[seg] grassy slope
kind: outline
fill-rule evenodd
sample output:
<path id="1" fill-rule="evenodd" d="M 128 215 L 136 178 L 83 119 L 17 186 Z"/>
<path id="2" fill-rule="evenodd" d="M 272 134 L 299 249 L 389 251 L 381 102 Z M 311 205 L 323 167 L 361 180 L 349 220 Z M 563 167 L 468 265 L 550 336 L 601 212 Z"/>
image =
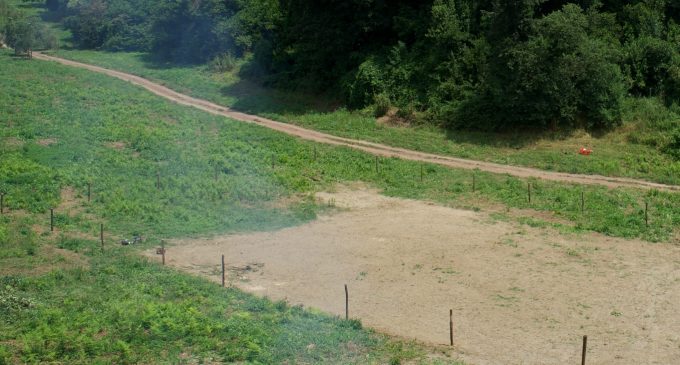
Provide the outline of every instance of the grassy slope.
<path id="1" fill-rule="evenodd" d="M 157 244 L 159 235 L 172 236 L 209 232 L 272 228 L 298 223 L 312 217 L 319 208 L 306 201 L 276 209 L 276 199 L 310 189 L 305 177 L 297 178 L 282 155 L 276 172 L 269 166 L 272 153 L 282 151 L 307 153 L 306 146 L 270 132 L 167 103 L 129 85 L 99 75 L 41 62 L 12 59 L 7 51 L 0 51 L 0 186 L 11 213 L 0 216 L 0 364 L 51 362 L 80 363 L 193 363 L 200 361 L 264 363 L 382 363 L 404 359 L 435 364 L 419 346 L 390 340 L 361 328 L 359 322 L 342 320 L 244 294 L 236 290 L 224 290 L 208 281 L 172 271 L 139 257 L 134 250 L 110 244 L 102 254 L 95 237 L 99 221 L 107 221 L 107 237 L 128 236 L 135 230 L 148 236 L 146 247 Z M 86 181 L 93 181 L 94 199 L 66 215 L 59 191 L 68 185 L 76 188 L 76 197 L 82 203 Z M 45 232 L 48 207 L 57 207 L 56 223 L 60 233 Z M 162 190 L 154 188 L 156 168 L 162 170 Z"/>
<path id="2" fill-rule="evenodd" d="M 664 108 L 654 99 L 627 100 L 626 115 L 628 120 L 622 128 L 598 138 L 581 131 L 569 135 L 497 134 L 457 131 L 448 132 L 432 126 L 410 127 L 394 127 L 377 123 L 369 111 L 350 112 L 343 109 L 336 110 L 331 103 L 319 101 L 313 97 L 263 88 L 239 77 L 238 69 L 226 74 L 216 74 L 209 71 L 203 66 L 181 66 L 153 62 L 143 53 L 109 53 L 93 51 L 61 50 L 54 54 L 67 58 L 133 73 L 162 83 L 178 91 L 209 100 L 247 112 L 261 115 L 341 136 L 374 141 L 417 150 L 505 164 L 526 166 L 566 172 L 631 177 L 673 184 L 680 184 L 680 161 L 675 161 L 648 145 L 629 143 L 629 136 L 639 128 L 640 121 Z M 583 146 L 591 148 L 596 152 L 586 159 L 576 152 Z M 678 119 L 677 115 L 666 113 L 662 119 Z"/>
<path id="3" fill-rule="evenodd" d="M 477 192 L 469 191 L 473 172 L 425 166 L 423 182 L 419 178 L 422 165 L 394 159 L 381 160 L 376 174 L 374 157 L 342 148 L 308 144 L 256 126 L 243 124 L 174 105 L 126 83 L 100 75 L 45 62 L 13 59 L 5 50 L 0 55 L 0 186 L 7 194 L 5 202 L 15 213 L 0 220 L 0 256 L 2 272 L 0 357 L 6 361 L 127 362 L 176 362 L 210 358 L 268 363 L 290 361 L 351 363 L 384 362 L 391 358 L 424 358 L 419 348 L 393 342 L 359 329 L 356 323 L 342 321 L 244 295 L 236 291 L 224 291 L 201 280 L 160 268 L 118 247 L 100 255 L 93 240 L 71 237 L 96 237 L 98 221 L 105 221 L 111 236 L 127 236 L 136 231 L 150 238 L 147 245 L 155 245 L 161 237 L 274 228 L 299 223 L 313 218 L 320 208 L 305 196 L 339 182 L 366 181 L 391 195 L 435 200 L 447 204 L 471 207 L 494 205 L 549 211 L 566 221 L 565 230 L 594 230 L 620 236 L 667 239 L 680 222 L 680 195 L 533 182 L 533 203 L 526 202 L 526 181 L 508 177 L 477 173 Z M 46 209 L 60 205 L 60 190 L 70 185 L 81 198 L 85 193 L 87 180 L 93 183 L 94 199 L 75 215 L 67 215 L 58 208 L 56 220 L 64 238 L 39 233 L 46 224 Z M 71 265 L 67 254 L 49 255 L 52 245 L 82 252 L 88 261 Z M 644 199 L 651 200 L 652 226 L 645 227 L 641 209 Z M 587 200 L 586 214 L 581 214 L 578 201 L 583 188 Z M 161 189 L 155 188 L 156 170 L 161 172 Z M 528 224 L 544 224 L 527 217 Z M 284 206 L 279 200 L 296 202 Z"/>
<path id="4" fill-rule="evenodd" d="M 5 54 L 0 75 L 4 95 L 0 100 L 0 117 L 10 128 L 3 128 L 1 137 L 9 138 L 0 150 L 8 155 L 6 166 L 22 165 L 28 159 L 45 171 L 40 176 L 56 176 L 55 182 L 32 188 L 41 192 L 30 199 L 18 199 L 11 189 L 27 190 L 15 183 L 8 186 L 7 205 L 41 212 L 56 201 L 59 186 L 70 185 L 83 195 L 88 181 L 93 183 L 95 203 L 88 212 L 111 220 L 113 228 L 127 231 L 144 230 L 175 236 L 211 232 L 273 228 L 297 223 L 314 218 L 317 207 L 306 196 L 315 191 L 328 188 L 337 182 L 366 181 L 394 196 L 429 199 L 452 205 L 475 208 L 492 204 L 550 212 L 581 230 L 592 230 L 612 235 L 660 240 L 668 238 L 680 220 L 679 194 L 624 189 L 610 190 L 599 187 L 585 187 L 534 180 L 532 203 L 527 202 L 526 182 L 520 179 L 477 172 L 477 191 L 473 193 L 470 188 L 473 172 L 426 165 L 424 182 L 420 181 L 421 164 L 393 159 L 381 160 L 379 173 L 375 173 L 375 161 L 372 156 L 343 148 L 316 145 L 284 136 L 264 128 L 231 121 L 172 104 L 124 82 L 86 71 L 40 62 L 12 60 Z M 641 210 L 645 199 L 649 200 L 653 218 L 649 228 L 645 227 Z M 284 210 L 269 202 L 286 198 L 295 194 L 297 203 Z M 585 191 L 586 214 L 580 212 L 580 192 Z M 59 143 L 46 146 L 36 142 L 51 137 Z M 155 188 L 158 171 L 163 189 Z"/>

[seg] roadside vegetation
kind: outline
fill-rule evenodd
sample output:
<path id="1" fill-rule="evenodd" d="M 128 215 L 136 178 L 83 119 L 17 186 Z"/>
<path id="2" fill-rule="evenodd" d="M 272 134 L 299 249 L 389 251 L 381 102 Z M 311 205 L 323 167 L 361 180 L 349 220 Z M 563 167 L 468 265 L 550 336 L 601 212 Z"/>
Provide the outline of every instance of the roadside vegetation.
<path id="1" fill-rule="evenodd" d="M 668 109 L 659 98 L 626 98 L 624 102 L 624 121 L 621 127 L 607 133 L 589 132 L 585 130 L 547 132 L 491 132 L 458 130 L 452 131 L 427 123 L 412 123 L 396 115 L 391 119 L 375 119 L 373 106 L 354 111 L 340 106 L 334 100 L 298 92 L 290 92 L 263 87 L 241 76 L 239 71 L 248 61 L 239 61 L 233 70 L 225 72 L 216 72 L 208 65 L 181 65 L 153 60 L 149 54 L 143 53 L 88 51 L 64 49 L 52 53 L 58 56 L 138 75 L 163 84 L 177 91 L 251 113 L 344 137 L 360 139 L 427 152 L 511 165 L 524 166 L 564 172 L 629 177 L 670 184 L 680 184 L 680 161 L 658 149 L 673 138 L 673 131 L 680 118 L 680 113 L 675 107 Z M 577 154 L 581 146 L 595 150 L 593 155 L 586 157 Z"/>

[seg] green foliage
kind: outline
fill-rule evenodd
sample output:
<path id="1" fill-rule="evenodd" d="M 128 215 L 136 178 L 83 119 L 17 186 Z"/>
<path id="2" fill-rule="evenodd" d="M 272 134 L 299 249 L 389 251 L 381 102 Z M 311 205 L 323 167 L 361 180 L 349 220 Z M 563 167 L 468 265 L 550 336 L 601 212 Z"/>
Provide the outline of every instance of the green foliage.
<path id="1" fill-rule="evenodd" d="M 374 104 L 376 95 L 386 95 L 397 108 L 418 110 L 429 121 L 451 128 L 485 130 L 510 130 L 518 128 L 533 130 L 581 128 L 606 129 L 622 123 L 622 99 L 628 92 L 638 95 L 662 95 L 669 106 L 680 98 L 680 57 L 676 46 L 680 38 L 678 8 L 669 1 L 638 1 L 623 3 L 619 1 L 467 0 L 394 1 L 389 4 L 379 1 L 329 1 L 322 4 L 310 0 L 280 1 L 267 0 L 193 1 L 185 0 L 170 2 L 118 0 L 83 0 L 65 7 L 62 0 L 48 0 L 46 6 L 52 12 L 68 15 L 64 21 L 79 48 L 152 51 L 157 57 L 178 62 L 209 62 L 211 67 L 222 72 L 230 70 L 237 62 L 233 57 L 253 57 L 242 72 L 258 81 L 288 89 L 297 89 L 343 96 L 348 107 L 359 109 Z"/>
<path id="2" fill-rule="evenodd" d="M 351 79 L 350 84 L 347 88 L 349 106 L 359 108 L 379 101 L 375 99 L 376 95 L 382 95 L 386 97 L 387 87 L 384 72 L 377 59 L 369 58 L 359 66 L 356 73 Z"/>
<path id="3" fill-rule="evenodd" d="M 19 11 L 6 0 L 0 0 L 0 43 L 5 44 L 14 49 L 16 55 L 25 55 L 30 56 L 32 50 L 36 49 L 41 50 L 58 48 L 57 40 L 53 31 L 38 18 Z"/>
<path id="4" fill-rule="evenodd" d="M 0 287 L 0 314 L 6 317 L 17 315 L 20 311 L 25 311 L 32 308 L 36 305 L 34 301 L 29 298 L 24 297 L 16 293 L 16 290 L 10 286 L 6 286 L 4 287 Z"/>
<path id="5" fill-rule="evenodd" d="M 632 142 L 650 145 L 680 161 L 678 138 L 680 130 L 680 109 L 676 103 L 667 109 L 658 98 L 639 98 L 628 101 L 625 110 L 625 119 L 631 121 L 637 128 L 631 132 L 629 138 Z"/>
<path id="6" fill-rule="evenodd" d="M 226 53 L 221 55 L 215 56 L 210 62 L 208 66 L 214 72 L 219 73 L 223 73 L 232 71 L 237 65 L 237 59 L 229 53 Z"/>
<path id="7" fill-rule="evenodd" d="M 7 196 L 5 199 L 5 205 L 12 209 L 23 209 L 33 212 L 43 212 L 54 206 L 59 198 L 59 178 L 57 174 L 49 168 L 30 160 L 16 153 L 3 154 L 0 164 L 0 192 L 4 192 Z"/>
<path id="8" fill-rule="evenodd" d="M 480 99 L 472 99 L 472 103 L 481 101 L 484 105 L 470 107 L 460 117 L 459 122 L 468 127 L 484 127 L 484 121 L 489 124 L 485 127 L 506 129 L 521 126 L 525 126 L 534 129 L 583 126 L 591 129 L 611 127 L 621 122 L 621 104 L 625 91 L 622 74 L 617 63 L 617 50 L 612 45 L 590 36 L 590 25 L 592 21 L 577 5 L 567 5 L 563 9 L 531 22 L 526 41 L 514 43 L 503 50 L 483 90 L 485 96 Z"/>
<path id="9" fill-rule="evenodd" d="M 375 102 L 373 115 L 378 118 L 383 116 L 387 114 L 391 107 L 391 102 L 388 96 L 384 94 L 379 94 L 375 96 L 374 104 Z"/>

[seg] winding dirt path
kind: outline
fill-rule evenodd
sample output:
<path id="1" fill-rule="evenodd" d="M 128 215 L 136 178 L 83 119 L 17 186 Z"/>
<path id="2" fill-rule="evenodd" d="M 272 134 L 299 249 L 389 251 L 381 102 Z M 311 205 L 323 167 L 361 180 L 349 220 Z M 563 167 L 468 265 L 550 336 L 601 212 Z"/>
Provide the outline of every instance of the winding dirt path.
<path id="1" fill-rule="evenodd" d="M 488 172 L 500 174 L 506 174 L 522 178 L 538 178 L 547 180 L 581 184 L 600 185 L 612 188 L 627 187 L 664 190 L 669 191 L 680 191 L 680 186 L 663 184 L 627 178 L 592 175 L 573 174 L 541 170 L 533 168 L 512 166 L 420 152 L 381 144 L 335 136 L 307 129 L 294 125 L 280 122 L 241 112 L 200 99 L 194 98 L 177 92 L 141 77 L 113 70 L 34 52 L 32 56 L 36 59 L 57 62 L 64 65 L 81 68 L 115 77 L 142 87 L 155 94 L 179 104 L 194 107 L 212 114 L 223 116 L 244 122 L 252 123 L 290 135 L 315 142 L 348 147 L 382 157 L 394 157 L 407 160 L 431 163 L 453 168 L 468 169 L 477 169 Z"/>

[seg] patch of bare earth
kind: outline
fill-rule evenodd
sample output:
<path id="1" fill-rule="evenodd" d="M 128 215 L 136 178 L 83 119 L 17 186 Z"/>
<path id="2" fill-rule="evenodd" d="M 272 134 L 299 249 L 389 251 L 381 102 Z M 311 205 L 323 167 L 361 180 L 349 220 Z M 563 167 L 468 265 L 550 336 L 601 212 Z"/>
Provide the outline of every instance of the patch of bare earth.
<path id="1" fill-rule="evenodd" d="M 377 123 L 383 125 L 395 127 L 410 127 L 411 123 L 405 118 L 398 116 L 398 108 L 392 108 L 383 116 L 376 119 Z"/>
<path id="2" fill-rule="evenodd" d="M 680 358 L 680 317 L 676 308 L 680 300 L 680 248 L 676 246 L 610 238 L 599 235 L 563 236 L 550 229 L 537 229 L 506 222 L 492 222 L 486 214 L 454 209 L 417 201 L 388 198 L 371 191 L 341 190 L 335 193 L 317 194 L 318 198 L 346 209 L 305 225 L 273 232 L 233 235 L 208 239 L 176 240 L 167 252 L 167 260 L 170 265 L 220 281 L 220 255 L 225 254 L 232 284 L 249 292 L 316 308 L 338 315 L 344 315 L 344 283 L 349 284 L 350 316 L 383 332 L 432 344 L 446 345 L 449 337 L 448 310 L 453 308 L 455 350 L 460 358 L 471 364 L 562 364 L 579 362 L 581 335 L 589 335 L 588 364 L 672 364 Z"/>
<path id="3" fill-rule="evenodd" d="M 49 146 L 58 143 L 58 140 L 55 138 L 46 138 L 44 139 L 40 139 L 36 141 L 37 144 L 43 146 Z"/>
<path id="4" fill-rule="evenodd" d="M 119 151 L 125 149 L 126 145 L 124 142 L 116 141 L 112 141 L 114 142 L 108 142 L 104 145 L 110 149 L 119 150 Z"/>
<path id="5" fill-rule="evenodd" d="M 82 211 L 82 205 L 77 193 L 72 187 L 64 187 L 60 193 L 61 199 L 59 207 L 57 208 L 59 211 L 63 211 L 67 212 L 71 216 L 75 215 L 81 211 Z"/>
<path id="6" fill-rule="evenodd" d="M 23 147 L 24 143 L 24 141 L 18 138 L 14 137 L 8 137 L 3 139 L 3 144 L 4 146 L 9 148 L 16 149 Z"/>

